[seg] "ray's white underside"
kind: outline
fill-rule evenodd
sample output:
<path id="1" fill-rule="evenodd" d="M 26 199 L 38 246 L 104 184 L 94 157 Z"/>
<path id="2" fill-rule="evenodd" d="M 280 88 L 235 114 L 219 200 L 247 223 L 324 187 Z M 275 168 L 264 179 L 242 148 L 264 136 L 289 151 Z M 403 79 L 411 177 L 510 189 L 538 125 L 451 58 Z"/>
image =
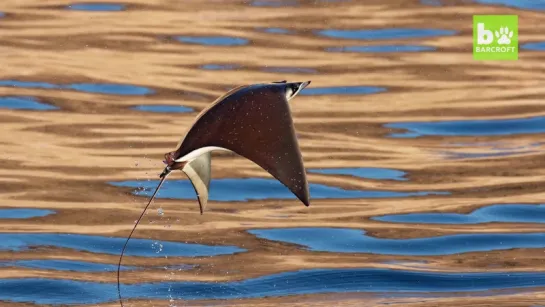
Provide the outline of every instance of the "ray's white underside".
<path id="1" fill-rule="evenodd" d="M 202 155 L 213 151 L 222 151 L 231 152 L 231 150 L 220 147 L 209 146 L 207 147 L 200 148 L 196 150 L 195 150 L 184 156 L 179 158 L 180 159 L 175 160 L 175 162 L 187 162 L 193 160 Z"/>

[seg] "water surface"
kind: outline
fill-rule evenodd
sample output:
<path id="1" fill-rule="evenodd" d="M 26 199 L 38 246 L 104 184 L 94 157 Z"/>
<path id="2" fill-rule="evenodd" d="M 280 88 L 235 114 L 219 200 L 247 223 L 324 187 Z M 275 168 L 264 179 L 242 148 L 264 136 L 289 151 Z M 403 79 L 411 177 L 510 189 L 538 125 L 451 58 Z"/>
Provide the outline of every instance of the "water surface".
<path id="1" fill-rule="evenodd" d="M 240 65 L 232 64 L 207 64 L 200 66 L 201 69 L 208 70 L 232 70 L 240 67 Z"/>
<path id="2" fill-rule="evenodd" d="M 539 151 L 533 150 L 526 151 L 515 151 L 493 152 L 481 152 L 477 153 L 471 152 L 442 152 L 446 157 L 446 158 L 455 160 L 460 159 L 475 159 L 486 158 L 501 157 L 505 157 L 522 154 L 527 154 L 536 153 Z"/>
<path id="3" fill-rule="evenodd" d="M 12 209 L 0 209 L 0 219 L 27 219 L 37 217 L 44 217 L 56 213 L 52 210 L 41 209 L 25 208 L 14 208 Z"/>
<path id="4" fill-rule="evenodd" d="M 346 175 L 363 178 L 369 179 L 384 180 L 390 180 L 405 181 L 408 179 L 403 177 L 407 174 L 405 172 L 393 169 L 382 168 L 366 167 L 360 168 L 334 168 L 312 169 L 307 170 L 310 173 L 314 173 L 336 175 Z"/>
<path id="5" fill-rule="evenodd" d="M 420 0 L 421 3 L 425 5 L 440 6 L 442 5 L 441 0 Z"/>
<path id="6" fill-rule="evenodd" d="M 0 80 L 0 87 L 4 86 L 7 87 L 28 88 L 45 89 L 63 89 L 74 90 L 82 92 L 115 95 L 145 95 L 154 93 L 154 91 L 145 87 L 138 86 L 127 84 L 96 83 L 78 83 L 63 85 L 54 84 L 45 82 L 24 81 L 12 80 Z"/>
<path id="7" fill-rule="evenodd" d="M 390 137 L 401 138 L 414 138 L 424 136 L 496 136 L 526 134 L 536 134 L 545 132 L 545 117 L 539 116 L 537 117 L 508 119 L 472 120 L 437 121 L 435 122 L 402 122 L 386 124 L 384 127 L 394 129 L 404 129 L 408 132 L 400 133 L 393 133 L 389 135 Z"/>
<path id="8" fill-rule="evenodd" d="M 282 28 L 259 28 L 258 31 L 265 32 L 265 33 L 278 34 L 287 34 L 294 33 L 294 31 Z"/>
<path id="9" fill-rule="evenodd" d="M 545 248 L 545 233 L 483 233 L 450 235 L 422 238 L 400 239 L 386 239 L 367 236 L 364 231 L 355 229 L 341 228 L 279 228 L 277 229 L 253 229 L 248 232 L 262 239 L 301 245 L 312 251 L 344 253 L 364 253 L 388 255 L 427 256 L 448 255 L 471 252 L 480 252 L 498 250 L 506 250 L 514 248 Z"/>
<path id="10" fill-rule="evenodd" d="M 386 88 L 381 87 L 367 86 L 339 86 L 335 87 L 307 87 L 297 95 L 305 96 L 328 95 L 358 95 L 380 93 L 386 91 Z"/>
<path id="11" fill-rule="evenodd" d="M 535 10 L 545 10 L 545 0 L 473 0 L 476 2 L 481 4 L 492 5 L 501 5 L 520 9 Z"/>
<path id="12" fill-rule="evenodd" d="M 249 43 L 249 40 L 242 38 L 237 37 L 217 36 L 178 36 L 174 38 L 180 42 L 187 43 L 212 46 L 234 46 L 245 45 Z"/>
<path id="13" fill-rule="evenodd" d="M 545 286 L 545 274 L 537 272 L 488 272 L 480 273 L 468 272 L 450 273 L 404 270 L 354 268 L 356 269 L 313 269 L 288 272 L 232 282 L 166 282 L 160 283 L 122 284 L 121 290 L 124 299 L 166 299 L 170 298 L 186 300 L 209 299 L 232 299 L 255 298 L 325 293 L 341 293 L 360 292 L 383 293 L 448 292 L 472 292 L 492 290 L 533 288 Z M 115 284 L 57 279 L 33 278 L 0 279 L 0 300 L 41 304 L 79 304 L 83 301 L 89 304 L 96 304 L 115 301 L 117 297 Z"/>
<path id="14" fill-rule="evenodd" d="M 195 111 L 191 108 L 179 105 L 141 105 L 131 108 L 138 111 L 148 112 L 163 113 L 186 113 Z"/>
<path id="15" fill-rule="evenodd" d="M 125 242 L 126 238 L 89 235 L 45 233 L 0 233 L 0 251 L 17 251 L 26 250 L 32 247 L 53 247 L 64 248 L 95 253 L 119 255 Z M 127 246 L 125 254 L 129 255 L 147 257 L 160 257 L 171 256 L 192 257 L 209 256 L 231 254 L 246 251 L 234 246 L 214 246 L 184 243 L 133 238 Z"/>
<path id="16" fill-rule="evenodd" d="M 86 272 L 112 272 L 117 271 L 117 265 L 92 262 L 55 259 L 40 259 L 38 260 L 28 260 L 6 261 L 0 261 L 0 267 L 20 267 L 24 268 L 46 270 L 63 271 Z M 128 266 L 121 266 L 120 269 L 124 271 L 137 269 L 136 267 Z"/>
<path id="17" fill-rule="evenodd" d="M 326 51 L 331 52 L 338 52 L 371 53 L 382 53 L 405 52 L 416 52 L 433 51 L 437 49 L 435 47 L 418 45 L 375 45 L 371 46 L 352 46 L 336 47 L 332 47 L 326 48 Z"/>
<path id="18" fill-rule="evenodd" d="M 276 180 L 271 179 L 257 178 L 242 179 L 236 178 L 225 178 L 221 179 L 213 179 L 210 184 L 209 201 L 241 201 L 271 199 L 296 199 L 289 189 Z M 447 195 L 450 193 L 439 191 L 427 191 L 405 192 L 382 190 L 347 190 L 336 187 L 313 183 L 309 183 L 310 194 L 312 199 L 339 199 L 362 198 L 394 198 L 433 195 Z M 192 200 L 196 199 L 196 194 L 189 180 L 171 180 L 165 182 L 157 195 L 158 198 L 181 199 L 188 199 Z M 141 181 L 131 181 L 111 182 L 112 186 L 138 188 L 132 191 L 134 195 L 151 196 L 159 180 L 143 180 Z"/>
<path id="19" fill-rule="evenodd" d="M 540 51 L 544 51 L 545 49 L 545 42 L 535 42 L 533 43 L 528 43 L 521 46 L 521 49 L 534 50 Z"/>
<path id="20" fill-rule="evenodd" d="M 253 0 L 255 1 L 251 1 L 250 5 L 252 6 L 265 7 L 277 7 L 292 6 L 296 6 L 298 5 L 298 1 L 294 0 Z"/>
<path id="21" fill-rule="evenodd" d="M 281 73 L 292 74 L 312 74 L 317 73 L 316 69 L 300 67 L 264 67 L 263 70 L 269 72 Z M 306 88 L 305 91 L 309 89 L 310 88 Z"/>
<path id="22" fill-rule="evenodd" d="M 371 219 L 375 220 L 388 222 L 407 223 L 440 224 L 476 224 L 494 222 L 517 223 L 545 223 L 545 205 L 519 204 L 499 204 L 482 207 L 467 214 L 449 213 L 428 213 L 424 212 L 401 214 L 389 215 L 374 217 Z"/>
<path id="23" fill-rule="evenodd" d="M 351 30 L 329 29 L 318 31 L 317 34 L 328 37 L 345 39 L 360 40 L 382 40 L 395 39 L 418 38 L 422 38 L 440 36 L 448 36 L 456 34 L 458 32 L 451 30 L 416 28 L 383 28 L 381 29 L 365 29 Z"/>
<path id="24" fill-rule="evenodd" d="M 88 11 L 121 11 L 125 9 L 125 5 L 114 3 L 74 3 L 76 4 L 71 4 L 67 6 L 67 9 L 71 10 Z"/>
<path id="25" fill-rule="evenodd" d="M 28 96 L 5 96 L 0 98 L 0 108 L 12 109 L 27 110 L 37 110 L 41 111 L 54 110 L 58 110 L 59 108 L 55 106 L 39 102 L 36 98 Z"/>

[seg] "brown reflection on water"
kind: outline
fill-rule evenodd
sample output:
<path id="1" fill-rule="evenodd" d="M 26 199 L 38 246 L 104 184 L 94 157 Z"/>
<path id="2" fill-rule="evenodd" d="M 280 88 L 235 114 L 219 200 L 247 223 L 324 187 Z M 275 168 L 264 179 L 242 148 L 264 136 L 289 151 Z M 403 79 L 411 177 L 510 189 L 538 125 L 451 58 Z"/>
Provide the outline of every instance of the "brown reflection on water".
<path id="1" fill-rule="evenodd" d="M 290 102 L 306 168 L 351 167 L 380 167 L 406 170 L 408 181 L 378 180 L 308 173 L 309 181 L 343 188 L 400 191 L 448 191 L 452 195 L 391 199 L 312 199 L 308 209 L 295 200 L 271 200 L 227 203 L 212 201 L 202 217 L 195 201 L 157 199 L 136 232 L 135 237 L 209 244 L 235 245 L 248 249 L 248 253 L 207 258 L 125 258 L 124 264 L 141 266 L 195 264 L 199 267 L 174 274 L 154 269 L 122 273 L 123 283 L 166 280 L 229 281 L 300 269 L 366 267 L 458 272 L 483 271 L 543 271 L 543 249 L 521 249 L 427 257 L 311 252 L 292 245 L 258 239 L 244 231 L 251 228 L 298 227 L 335 227 L 363 229 L 378 238 L 413 238 L 462 233 L 544 232 L 543 224 L 499 223 L 452 225 L 385 223 L 369 220 L 372 216 L 426 211 L 467 213 L 479 207 L 497 203 L 544 203 L 545 156 L 540 145 L 508 155 L 452 158 L 452 154 L 489 152 L 477 144 L 499 140 L 520 146 L 543 142 L 540 134 L 493 137 L 461 137 L 387 138 L 391 131 L 382 125 L 390 122 L 509 118 L 545 115 L 543 104 L 545 75 L 544 52 L 521 50 L 518 61 L 477 62 L 472 59 L 472 14 L 519 14 L 520 43 L 545 40 L 543 13 L 497 6 L 485 6 L 462 1 L 445 1 L 445 6 L 426 6 L 417 1 L 299 1 L 299 6 L 257 7 L 245 1 L 182 1 L 138 0 L 126 2 L 126 11 L 100 12 L 66 10 L 67 1 L 18 0 L 1 4 L 0 33 L 1 79 L 54 84 L 93 83 L 131 84 L 155 91 L 145 95 L 96 94 L 74 90 L 0 86 L 0 96 L 35 96 L 61 110 L 43 111 L 0 109 L 0 207 L 56 209 L 57 214 L 41 218 L 0 220 L 0 230 L 7 233 L 48 232 L 90 234 L 126 237 L 147 198 L 131 195 L 131 189 L 109 186 L 110 181 L 157 179 L 164 153 L 173 149 L 198 112 L 230 88 L 243 84 L 283 80 L 296 81 L 312 80 L 311 87 L 360 86 L 386 87 L 388 91 L 369 95 L 339 95 L 299 96 Z M 441 297 L 391 298 L 374 295 L 342 295 L 343 306 L 434 306 L 475 305 L 501 302 L 507 306 L 529 306 L 544 300 L 542 291 L 502 294 L 481 293 L 471 298 L 446 293 Z M 430 28 L 457 31 L 456 35 L 390 40 L 350 40 L 315 35 L 317 29 Z M 116 264 L 117 256 L 46 247 L 22 252 L 0 252 L 0 259 L 73 259 Z M 213 178 L 271 177 L 256 165 L 235 155 L 217 154 L 213 163 Z M 42 277 L 115 282 L 115 272 L 87 273 L 2 267 L 0 278 Z M 437 51 L 396 53 L 338 53 L 325 51 L 329 46 L 410 44 L 436 47 Z M 175 36 L 223 36 L 247 39 L 248 45 L 214 46 L 178 42 Z M 293 298 L 272 298 L 214 303 L 232 306 L 297 306 Z M 130 108 L 141 104 L 182 105 L 196 109 L 191 113 L 142 113 Z M 338 294 L 299 296 L 302 306 L 330 306 Z M 241 65 L 238 69 L 206 70 L 199 67 L 209 64 Z M 298 67 L 298 71 L 286 73 L 275 72 L 274 67 Z M 289 34 L 262 32 L 262 28 L 289 29 Z M 402 262 L 428 261 L 415 267 Z M 164 208 L 164 216 L 157 215 L 157 208 Z M 179 301 L 178 306 L 192 305 Z"/>

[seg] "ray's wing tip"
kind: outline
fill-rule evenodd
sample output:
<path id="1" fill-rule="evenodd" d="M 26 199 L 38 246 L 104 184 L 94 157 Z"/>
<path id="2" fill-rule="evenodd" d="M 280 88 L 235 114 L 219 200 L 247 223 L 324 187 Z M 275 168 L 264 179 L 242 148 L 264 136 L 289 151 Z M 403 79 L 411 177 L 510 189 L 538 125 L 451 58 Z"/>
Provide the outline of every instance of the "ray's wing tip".
<path id="1" fill-rule="evenodd" d="M 299 200 L 307 207 L 311 206 L 310 205 L 310 197 L 308 189 L 305 191 L 307 192 L 302 194 L 304 195 L 298 195 Z"/>
<path id="2" fill-rule="evenodd" d="M 202 216 L 204 212 L 204 208 L 205 204 L 204 205 L 199 197 L 197 197 L 198 199 L 200 213 Z"/>

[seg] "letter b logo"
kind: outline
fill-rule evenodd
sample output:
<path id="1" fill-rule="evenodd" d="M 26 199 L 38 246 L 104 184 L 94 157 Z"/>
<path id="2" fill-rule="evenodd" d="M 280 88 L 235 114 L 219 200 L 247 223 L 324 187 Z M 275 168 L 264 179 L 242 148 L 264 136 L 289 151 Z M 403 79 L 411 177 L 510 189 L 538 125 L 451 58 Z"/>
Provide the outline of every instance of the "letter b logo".
<path id="1" fill-rule="evenodd" d="M 473 15 L 473 58 L 476 60 L 518 60 L 518 15 Z"/>
<path id="2" fill-rule="evenodd" d="M 484 23 L 478 23 L 477 26 L 477 43 L 479 44 L 483 44 L 487 45 L 492 43 L 494 37 L 492 31 L 490 30 L 486 30 L 484 26 Z"/>

